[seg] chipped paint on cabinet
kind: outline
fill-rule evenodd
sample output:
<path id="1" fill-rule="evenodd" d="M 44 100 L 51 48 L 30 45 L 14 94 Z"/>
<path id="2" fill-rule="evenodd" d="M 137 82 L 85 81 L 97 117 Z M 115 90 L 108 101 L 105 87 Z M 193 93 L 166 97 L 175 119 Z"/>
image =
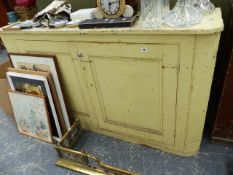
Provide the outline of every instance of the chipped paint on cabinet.
<path id="1" fill-rule="evenodd" d="M 52 54 L 57 56 L 57 60 L 68 108 L 73 112 L 74 116 L 80 118 L 84 128 L 103 134 L 135 143 L 146 145 L 181 156 L 191 156 L 197 154 L 199 149 L 210 91 L 220 34 L 223 27 L 220 8 L 215 10 L 214 14 L 205 17 L 202 23 L 194 27 L 177 29 L 162 27 L 158 29 L 144 29 L 140 26 L 140 22 L 131 28 L 81 30 L 76 28 L 48 29 L 34 29 L 10 32 L 0 32 L 2 38 L 9 52 L 45 54 Z"/>

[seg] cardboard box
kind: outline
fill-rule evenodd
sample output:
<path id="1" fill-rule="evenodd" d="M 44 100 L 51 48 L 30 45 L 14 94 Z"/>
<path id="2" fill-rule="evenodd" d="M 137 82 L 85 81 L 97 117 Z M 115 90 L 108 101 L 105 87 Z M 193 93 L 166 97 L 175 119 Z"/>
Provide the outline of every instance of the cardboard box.
<path id="1" fill-rule="evenodd" d="M 6 79 L 6 75 L 7 69 L 8 67 L 12 67 L 12 66 L 11 62 L 7 60 L 7 61 L 1 64 L 0 62 L 0 79 Z"/>
<path id="2" fill-rule="evenodd" d="M 8 61 L 1 64 L 0 65 L 0 108 L 2 108 L 5 113 L 10 116 L 13 116 L 13 112 L 11 104 L 9 99 L 8 92 L 10 89 L 10 87 L 7 80 L 6 79 L 6 72 L 8 67 L 12 67 L 12 65 L 10 61 Z"/>

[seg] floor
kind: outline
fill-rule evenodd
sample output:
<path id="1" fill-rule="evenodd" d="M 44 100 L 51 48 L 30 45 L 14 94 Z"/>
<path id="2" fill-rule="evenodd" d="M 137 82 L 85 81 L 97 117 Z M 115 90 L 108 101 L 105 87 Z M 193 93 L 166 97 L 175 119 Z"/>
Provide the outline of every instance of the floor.
<path id="1" fill-rule="evenodd" d="M 225 146 L 210 144 L 207 139 L 203 139 L 199 155 L 188 158 L 181 158 L 158 150 L 132 144 L 101 135 L 86 131 L 83 135 L 80 144 L 76 145 L 76 149 L 82 149 L 92 154 L 107 163 L 123 168 L 139 172 L 140 174 L 147 175 L 233 175 L 233 148 Z M 82 175 L 79 173 L 55 166 L 55 163 L 58 158 L 56 153 L 52 146 L 48 144 L 26 136 L 19 134 L 16 128 L 14 120 L 11 116 L 6 116 L 0 107 L 0 175 Z M 6 55 L 3 51 L 2 54 L 0 52 L 0 62 L 5 62 Z"/>
<path id="2" fill-rule="evenodd" d="M 136 171 L 144 175 L 233 175 L 233 148 L 219 145 L 211 144 L 205 139 L 203 139 L 199 155 L 189 158 L 182 158 L 157 150 L 142 146 L 135 145 L 105 136 L 86 131 L 83 135 L 81 143 L 76 146 L 96 156 L 107 163 L 123 168 Z M 55 162 L 58 158 L 56 153 L 52 146 L 48 144 L 32 138 L 19 134 L 17 131 L 15 123 L 11 116 L 6 116 L 0 108 L 0 175 L 77 175 L 81 175 L 81 174 L 62 168 L 56 166 Z"/>

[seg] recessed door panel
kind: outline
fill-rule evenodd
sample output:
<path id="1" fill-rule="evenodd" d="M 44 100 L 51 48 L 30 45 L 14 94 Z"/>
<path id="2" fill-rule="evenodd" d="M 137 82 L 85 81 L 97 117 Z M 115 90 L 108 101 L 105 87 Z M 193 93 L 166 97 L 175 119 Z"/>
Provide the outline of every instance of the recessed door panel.
<path id="1" fill-rule="evenodd" d="M 162 132 L 162 105 L 161 101 L 162 97 L 162 75 L 160 69 L 162 65 L 162 60 L 154 61 L 136 61 L 132 59 L 100 59 L 95 59 L 94 64 L 96 72 L 99 88 L 101 95 L 101 100 L 103 104 L 104 112 L 104 122 L 136 130 L 149 132 L 158 134 Z M 153 117 L 158 116 L 160 117 Z"/>
<path id="2" fill-rule="evenodd" d="M 145 59 L 136 58 L 106 57 L 92 56 L 89 58 L 92 62 L 91 67 L 99 102 L 101 107 L 101 114 L 98 114 L 98 119 L 102 128 L 127 135 L 130 135 L 154 141 L 165 142 L 168 144 L 174 144 L 175 130 L 176 106 L 176 102 L 177 84 L 179 64 L 178 57 L 178 46 L 173 45 L 171 46 L 164 46 L 163 50 L 170 51 L 174 53 L 173 55 L 169 54 L 163 54 L 163 58 Z"/>

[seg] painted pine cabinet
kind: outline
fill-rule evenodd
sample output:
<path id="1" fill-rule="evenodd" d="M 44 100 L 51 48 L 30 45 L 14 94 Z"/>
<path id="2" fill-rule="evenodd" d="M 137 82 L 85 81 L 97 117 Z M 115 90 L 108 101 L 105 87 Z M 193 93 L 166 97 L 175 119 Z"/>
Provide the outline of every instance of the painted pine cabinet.
<path id="1" fill-rule="evenodd" d="M 12 32 L 1 32 L 0 34 L 9 52 L 37 54 L 51 54 L 57 56 L 57 63 L 67 105 L 73 116 L 80 118 L 84 128 L 103 134 L 135 143 L 146 145 L 182 156 L 191 156 L 197 154 L 200 145 L 207 107 L 220 34 L 223 28 L 223 24 L 221 16 L 221 12 L 218 8 L 213 14 L 204 18 L 202 23 L 193 27 L 176 29 L 165 27 L 154 29 L 143 29 L 139 21 L 133 28 L 125 28 L 82 30 L 75 28 L 47 29 L 35 29 Z"/>

